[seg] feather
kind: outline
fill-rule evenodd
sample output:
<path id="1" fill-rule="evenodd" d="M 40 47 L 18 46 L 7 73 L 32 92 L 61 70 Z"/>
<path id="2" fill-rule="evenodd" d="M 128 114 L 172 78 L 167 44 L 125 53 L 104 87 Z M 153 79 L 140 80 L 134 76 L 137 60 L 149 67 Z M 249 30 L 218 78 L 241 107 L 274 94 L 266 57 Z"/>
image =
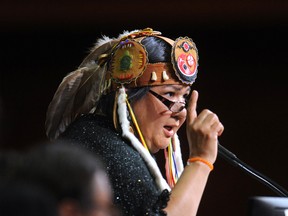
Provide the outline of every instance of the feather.
<path id="1" fill-rule="evenodd" d="M 95 108 L 103 92 L 105 84 L 105 80 L 107 69 L 107 59 L 119 41 L 120 40 L 106 38 L 104 44 L 98 44 L 88 56 L 83 60 L 78 69 L 70 73 L 64 77 L 47 109 L 45 127 L 47 136 L 51 139 L 56 139 L 60 134 L 64 132 L 71 122 L 75 120 L 78 115 L 88 113 Z"/>
<path id="2" fill-rule="evenodd" d="M 144 30 L 140 30 L 136 29 L 137 30 L 128 31 L 126 30 L 122 32 L 124 33 L 119 34 L 117 38 L 111 38 L 107 36 L 103 35 L 101 39 L 100 37 L 96 42 L 90 53 L 79 66 L 80 67 L 86 66 L 92 63 L 93 65 L 94 60 L 96 59 L 95 57 L 99 56 L 100 53 L 104 53 L 109 49 L 112 47 L 112 48 L 122 40 L 128 36 L 131 35 L 135 34 L 139 32 L 141 32 Z M 153 34 L 161 34 L 160 32 L 154 31 L 153 30 Z M 144 31 L 146 30 L 145 28 Z"/>
<path id="3" fill-rule="evenodd" d="M 46 116 L 46 121 L 45 123 L 47 136 L 52 139 L 56 139 L 79 114 L 83 113 L 87 113 L 94 107 L 100 96 L 103 83 L 105 67 L 100 68 L 100 66 L 96 65 L 90 68 L 86 67 L 81 68 L 67 75 L 63 80 L 59 86 L 50 104 L 49 104 Z"/>
<path id="4" fill-rule="evenodd" d="M 113 50 L 114 46 L 116 46 L 119 42 L 119 40 L 106 38 L 105 41 L 107 43 L 102 44 L 102 41 L 99 46 L 99 43 L 96 43 L 96 44 L 90 53 L 82 62 L 79 67 L 79 68 L 93 65 L 99 62 L 99 56 L 100 58 L 102 54 L 106 54 L 109 56 Z"/>
<path id="5" fill-rule="evenodd" d="M 92 52 L 98 48 L 99 47 L 105 44 L 114 40 L 120 40 L 125 37 L 133 33 L 135 33 L 139 31 L 140 30 L 136 30 L 130 31 L 124 30 L 123 33 L 119 34 L 117 38 L 111 38 L 107 36 L 103 35 L 101 39 L 100 37 L 96 42 L 94 46 L 91 50 L 91 52 Z"/>

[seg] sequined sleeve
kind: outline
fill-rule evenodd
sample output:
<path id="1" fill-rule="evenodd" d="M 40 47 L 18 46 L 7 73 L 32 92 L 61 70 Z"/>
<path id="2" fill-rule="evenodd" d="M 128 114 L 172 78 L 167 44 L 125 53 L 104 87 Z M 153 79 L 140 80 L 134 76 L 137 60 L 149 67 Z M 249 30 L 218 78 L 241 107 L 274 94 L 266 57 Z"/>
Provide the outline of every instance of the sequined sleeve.
<path id="1" fill-rule="evenodd" d="M 170 198 L 170 194 L 168 190 L 166 188 L 165 191 L 164 189 L 158 198 L 157 202 L 156 203 L 153 207 L 151 212 L 147 215 L 163 216 L 166 216 L 167 214 L 164 209 L 167 207 L 168 202 Z"/>
<path id="2" fill-rule="evenodd" d="M 111 182 L 114 193 L 114 203 L 119 208 L 123 215 L 143 216 L 144 215 L 159 216 L 166 215 L 164 210 L 170 197 L 168 190 L 160 191 L 157 187 L 155 182 L 145 162 L 137 151 L 126 141 L 122 139 L 121 135 L 117 134 L 110 122 L 91 116 L 84 116 L 70 126 L 64 134 L 63 137 L 71 139 L 82 145 L 82 146 L 98 155 L 102 159 L 106 166 L 107 172 Z"/>

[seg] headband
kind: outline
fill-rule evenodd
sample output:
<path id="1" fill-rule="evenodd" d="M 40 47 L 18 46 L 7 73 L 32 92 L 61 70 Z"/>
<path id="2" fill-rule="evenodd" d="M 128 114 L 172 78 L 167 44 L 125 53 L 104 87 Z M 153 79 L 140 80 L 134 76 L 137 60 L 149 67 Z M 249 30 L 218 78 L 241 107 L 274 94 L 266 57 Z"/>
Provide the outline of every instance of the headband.
<path id="1" fill-rule="evenodd" d="M 144 37 L 143 32 L 139 31 L 138 34 L 134 33 L 123 38 L 119 43 L 115 45 L 111 53 L 110 59 L 108 63 L 108 74 L 106 78 L 107 80 L 111 79 L 112 83 L 113 89 L 120 87 L 122 85 L 129 88 L 136 87 L 160 85 L 173 84 L 181 84 L 192 85 L 197 77 L 198 57 L 198 52 L 195 44 L 191 38 L 185 37 L 180 37 L 173 41 L 172 39 L 165 37 L 159 35 L 159 32 L 155 32 L 151 29 L 146 30 Z M 160 38 L 170 44 L 172 48 L 171 57 L 171 62 L 149 63 L 148 55 L 145 46 L 140 42 L 148 36 L 152 36 Z"/>

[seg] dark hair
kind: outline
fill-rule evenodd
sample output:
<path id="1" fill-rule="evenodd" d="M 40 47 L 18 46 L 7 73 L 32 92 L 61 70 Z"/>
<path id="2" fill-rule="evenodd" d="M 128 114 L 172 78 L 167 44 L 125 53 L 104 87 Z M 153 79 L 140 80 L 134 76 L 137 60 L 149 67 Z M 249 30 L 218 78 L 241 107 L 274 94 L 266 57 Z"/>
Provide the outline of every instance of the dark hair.
<path id="1" fill-rule="evenodd" d="M 102 95 L 97 105 L 97 107 L 94 113 L 96 115 L 104 115 L 111 121 L 113 121 L 113 111 L 115 100 L 115 91 L 113 91 L 105 95 Z M 128 99 L 131 105 L 142 98 L 145 94 L 149 91 L 150 87 L 146 86 L 147 87 L 133 88 L 127 90 Z"/>
<path id="2" fill-rule="evenodd" d="M 171 62 L 171 45 L 162 39 L 158 37 L 152 36 L 148 36 L 141 41 L 141 43 L 146 49 L 148 56 L 149 63 L 166 62 Z M 115 96 L 115 92 L 111 92 L 111 93 L 102 96 L 98 103 L 97 108 L 95 113 L 98 114 L 103 114 L 107 116 L 112 118 L 113 116 L 113 109 Z M 132 88 L 128 89 L 128 99 L 132 105 L 139 100 L 149 91 L 150 87 L 146 86 L 147 87 Z"/>
<path id="3" fill-rule="evenodd" d="M 171 52 L 172 48 L 171 45 L 162 39 L 154 36 L 144 38 L 141 42 L 141 44 L 144 45 L 148 54 L 149 63 L 166 62 L 171 62 Z"/>
<path id="4" fill-rule="evenodd" d="M 18 162 L 13 161 L 6 163 L 6 170 L 13 170 L 13 172 L 8 173 L 6 177 L 7 181 L 18 181 L 38 186 L 50 192 L 58 202 L 68 199 L 77 201 L 84 211 L 88 210 L 93 206 L 92 193 L 92 182 L 94 179 L 96 173 L 105 172 L 102 162 L 92 153 L 78 146 L 66 143 L 66 142 L 57 140 L 55 143 L 45 143 L 29 151 L 19 155 Z M 11 157 L 12 159 L 17 157 Z"/>

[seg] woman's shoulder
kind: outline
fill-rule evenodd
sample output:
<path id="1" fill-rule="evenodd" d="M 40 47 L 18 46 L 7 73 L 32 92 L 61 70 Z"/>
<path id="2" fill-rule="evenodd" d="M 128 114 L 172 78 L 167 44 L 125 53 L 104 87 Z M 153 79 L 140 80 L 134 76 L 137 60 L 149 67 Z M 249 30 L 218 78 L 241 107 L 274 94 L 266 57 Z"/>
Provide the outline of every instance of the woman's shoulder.
<path id="1" fill-rule="evenodd" d="M 113 122 L 103 116 L 96 116 L 92 114 L 85 114 L 87 115 L 82 115 L 80 116 L 68 126 L 66 130 L 61 136 L 62 137 L 68 138 L 81 137 L 83 136 L 87 138 L 87 137 L 92 136 L 102 136 L 104 137 L 108 135 L 111 136 L 119 136 L 119 133 L 114 129 Z"/>
<path id="2" fill-rule="evenodd" d="M 114 130 L 113 121 L 108 118 L 105 116 L 96 115 L 92 114 L 83 114 L 76 118 L 76 120 L 71 123 L 67 129 L 68 131 L 72 129 L 79 129 L 83 128 L 86 130 L 90 129 L 92 130 L 96 127 L 106 128 L 107 129 Z"/>
<path id="3" fill-rule="evenodd" d="M 85 148 L 98 154 L 108 156 L 114 155 L 122 156 L 129 155 L 133 155 L 136 157 L 140 157 L 138 152 L 133 148 L 127 140 L 123 139 L 120 133 L 116 131 L 114 127 L 113 122 L 103 116 L 97 116 L 90 114 L 86 115 L 83 115 L 77 118 L 67 129 L 61 136 L 62 139 L 69 140 L 81 145 Z"/>

